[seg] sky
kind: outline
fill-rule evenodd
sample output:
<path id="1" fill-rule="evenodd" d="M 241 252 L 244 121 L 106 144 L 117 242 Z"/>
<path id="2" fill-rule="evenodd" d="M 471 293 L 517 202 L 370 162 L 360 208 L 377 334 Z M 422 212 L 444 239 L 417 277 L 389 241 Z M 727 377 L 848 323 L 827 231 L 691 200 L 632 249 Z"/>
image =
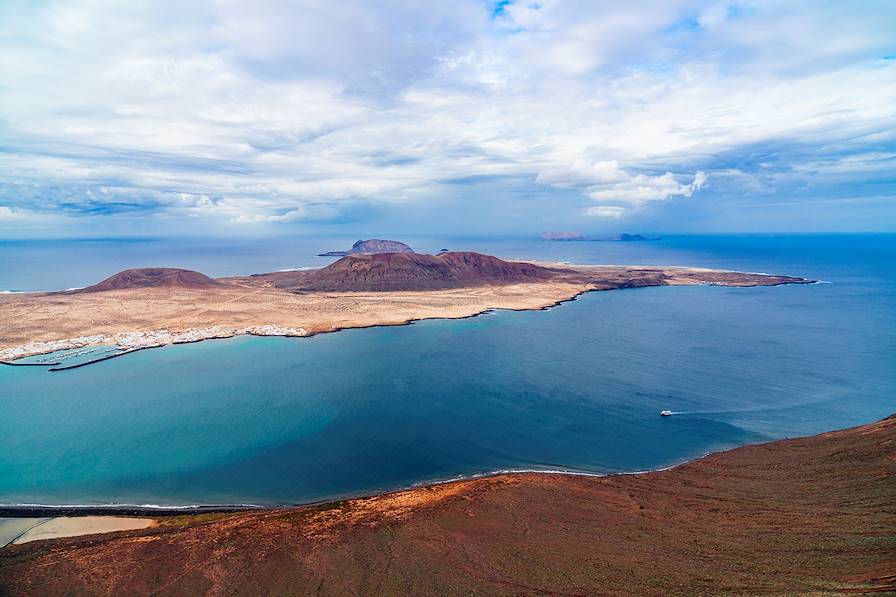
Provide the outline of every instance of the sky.
<path id="1" fill-rule="evenodd" d="M 59 0 L 51 2 L 0 1 L 0 238 L 174 235 L 285 235 L 336 231 L 372 235 L 409 233 L 534 234 L 551 229 L 598 234 L 625 232 L 660 233 L 896 231 L 896 5 L 893 0 L 852 2 L 779 0 L 732 2 L 677 0 L 608 1 L 364 0 L 144 1 Z"/>

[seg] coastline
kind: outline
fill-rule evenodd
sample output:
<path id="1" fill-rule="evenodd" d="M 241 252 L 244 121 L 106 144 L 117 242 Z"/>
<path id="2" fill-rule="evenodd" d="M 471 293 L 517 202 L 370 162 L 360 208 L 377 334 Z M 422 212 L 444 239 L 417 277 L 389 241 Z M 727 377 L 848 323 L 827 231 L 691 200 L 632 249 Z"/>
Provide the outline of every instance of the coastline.
<path id="1" fill-rule="evenodd" d="M 173 593 L 276 593 L 286 585 L 300 593 L 345 594 L 536 594 L 845 594 L 896 590 L 893 544 L 896 515 L 892 502 L 896 414 L 871 424 L 804 437 L 741 446 L 659 471 L 598 477 L 580 475 L 511 473 L 428 485 L 407 490 L 298 507 L 160 517 L 154 527 L 11 545 L 0 550 L 0 586 L 15 594 L 125 593 L 151 594 L 163 587 Z"/>
<path id="2" fill-rule="evenodd" d="M 51 372 L 82 367 L 149 348 L 245 335 L 304 337 L 350 329 L 411 325 L 416 322 L 437 319 L 450 320 L 476 317 L 498 310 L 517 311 L 548 310 L 572 301 L 589 292 L 664 285 L 773 286 L 784 284 L 809 284 L 810 280 L 764 274 L 731 272 L 698 268 L 647 268 L 640 266 L 576 266 L 578 275 L 610 272 L 617 278 L 558 284 L 529 284 L 467 288 L 453 291 L 388 293 L 320 293 L 316 298 L 325 302 L 345 300 L 376 302 L 385 296 L 388 302 L 402 297 L 410 307 L 411 314 L 400 319 L 382 321 L 376 312 L 372 323 L 351 321 L 323 328 L 272 325 L 232 327 L 213 326 L 175 331 L 167 330 L 120 332 L 116 335 L 103 334 L 37 343 L 11 349 L 36 355 L 61 350 L 113 344 L 119 351 L 75 364 L 43 363 L 4 363 L 10 365 L 28 365 L 47 366 Z M 125 515 L 169 516 L 190 513 L 234 512 L 302 507 L 352 499 L 362 499 L 458 482 L 512 475 L 559 475 L 593 477 L 647 474 L 666 470 L 708 456 L 706 453 L 673 465 L 647 471 L 626 471 L 609 473 L 558 469 L 507 469 L 474 473 L 441 479 L 428 479 L 403 486 L 327 497 L 309 502 L 275 504 L 197 504 L 177 505 L 155 504 L 0 504 L 0 516 Z M 418 315 L 424 300 L 445 296 L 470 295 L 486 298 L 464 308 L 461 312 Z M 508 287 L 513 290 L 509 296 L 514 299 L 521 291 L 529 300 L 531 288 L 541 289 L 542 293 L 521 305 L 506 301 L 500 306 L 492 306 L 494 297 L 505 298 Z M 143 291 L 112 291 L 98 294 L 118 301 L 126 297 L 145 295 Z M 231 304 L 246 297 L 234 294 L 247 288 L 230 288 L 225 302 Z M 308 295 L 294 295 L 277 291 L 278 296 L 285 294 L 301 303 Z M 194 301 L 205 293 L 186 293 Z M 65 300 L 66 296 L 53 293 L 53 300 Z M 254 298 L 260 289 L 252 288 L 249 296 Z M 645 272 L 651 274 L 646 278 L 638 277 Z M 165 298 L 165 293 L 150 298 Z"/>
<path id="3" fill-rule="evenodd" d="M 628 279 L 608 281 L 584 280 L 487 286 L 445 291 L 336 293 L 329 292 L 296 294 L 259 287 L 249 289 L 249 299 L 265 291 L 279 300 L 287 298 L 293 303 L 284 307 L 303 308 L 312 294 L 318 310 L 326 312 L 327 302 L 341 304 L 347 315 L 331 323 L 320 321 L 324 316 L 304 318 L 299 326 L 295 321 L 258 323 L 240 326 L 217 324 L 207 326 L 133 330 L 111 330 L 107 333 L 14 344 L 0 340 L 0 365 L 26 365 L 15 360 L 72 349 L 111 345 L 121 352 L 67 367 L 58 362 L 50 371 L 73 369 L 144 349 L 246 335 L 292 337 L 307 337 L 344 330 L 411 325 L 417 321 L 465 319 L 497 311 L 524 311 L 547 310 L 576 299 L 584 293 L 653 286 L 704 285 L 737 287 L 774 286 L 789 284 L 813 284 L 812 280 L 771 275 L 696 268 L 673 267 L 645 269 L 638 266 L 578 266 L 573 271 L 580 275 L 595 276 L 594 272 L 663 272 L 667 279 Z M 157 294 L 120 290 L 104 293 L 122 299 L 136 295 L 151 299 Z M 359 303 L 361 316 L 352 318 L 344 305 L 346 301 Z M 401 304 L 405 314 L 383 309 L 383 299 Z M 233 303 L 247 296 L 226 297 L 222 302 Z M 248 288 L 236 287 L 222 291 L 232 293 Z M 38 299 L 59 293 L 33 294 Z M 445 298 L 453 302 L 440 307 Z M 196 299 L 204 298 L 202 293 L 194 294 Z M 220 280 L 246 280 L 224 278 Z"/>
<path id="4" fill-rule="evenodd" d="M 718 450 L 711 450 L 669 465 L 648 469 L 611 472 L 597 472 L 564 468 L 537 469 L 533 468 L 499 469 L 490 471 L 431 478 L 387 489 L 362 491 L 334 495 L 307 501 L 261 504 L 250 503 L 236 504 L 231 503 L 163 504 L 130 504 L 126 503 L 84 504 L 0 503 L 0 518 L 59 516 L 146 516 L 169 517 L 196 514 L 233 513 L 298 509 L 361 499 L 377 498 L 441 486 L 478 480 L 502 478 L 506 476 L 535 475 L 598 478 L 640 476 L 670 471 L 708 458 L 751 446 L 760 446 L 798 438 L 785 437 L 763 441 L 745 443 Z M 850 426 L 823 431 L 820 435 L 848 430 Z M 802 440 L 815 436 L 801 436 Z"/>
<path id="5" fill-rule="evenodd" d="M 114 346 L 119 352 L 74 365 L 70 365 L 48 370 L 56 371 L 80 367 L 145 349 L 198 342 L 206 340 L 230 338 L 241 335 L 298 337 L 310 335 L 303 328 L 283 328 L 272 325 L 259 325 L 242 328 L 224 328 L 217 326 L 206 328 L 195 328 L 177 332 L 166 330 L 155 330 L 143 332 L 123 332 L 113 335 L 99 335 L 40 342 L 0 350 L 0 365 L 17 366 L 58 366 L 63 363 L 18 363 L 14 360 L 69 350 L 89 347 Z"/>

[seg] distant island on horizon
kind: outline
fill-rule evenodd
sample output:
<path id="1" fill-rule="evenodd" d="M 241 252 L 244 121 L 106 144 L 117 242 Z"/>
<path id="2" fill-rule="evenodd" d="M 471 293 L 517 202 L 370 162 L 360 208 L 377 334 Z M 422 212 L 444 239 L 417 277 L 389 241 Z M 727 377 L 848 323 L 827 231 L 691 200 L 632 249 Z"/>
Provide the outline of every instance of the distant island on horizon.
<path id="1" fill-rule="evenodd" d="M 414 250 L 406 244 L 398 241 L 379 239 L 357 240 L 350 249 L 346 251 L 331 251 L 318 254 L 318 256 L 343 256 L 351 254 L 366 254 L 389 253 L 414 253 Z"/>
<path id="2" fill-rule="evenodd" d="M 562 231 L 548 231 L 541 234 L 540 239 L 546 241 L 590 241 L 594 242 L 601 241 L 620 241 L 625 242 L 662 240 L 661 236 L 649 236 L 640 234 L 622 233 L 618 235 L 609 237 L 590 237 L 578 232 Z"/>

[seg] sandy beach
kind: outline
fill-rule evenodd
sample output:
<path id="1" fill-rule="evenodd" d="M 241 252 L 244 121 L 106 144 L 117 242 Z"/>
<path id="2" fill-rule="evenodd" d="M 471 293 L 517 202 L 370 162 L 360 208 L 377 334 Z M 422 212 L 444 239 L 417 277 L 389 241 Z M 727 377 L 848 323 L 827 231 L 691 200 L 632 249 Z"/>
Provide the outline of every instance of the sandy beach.
<path id="1" fill-rule="evenodd" d="M 121 531 L 145 529 L 156 526 L 157 522 L 150 518 L 99 516 L 86 516 L 72 517 L 64 516 L 62 517 L 27 518 L 14 518 L 0 519 L 0 547 L 10 544 L 17 545 L 41 540 L 107 533 Z"/>

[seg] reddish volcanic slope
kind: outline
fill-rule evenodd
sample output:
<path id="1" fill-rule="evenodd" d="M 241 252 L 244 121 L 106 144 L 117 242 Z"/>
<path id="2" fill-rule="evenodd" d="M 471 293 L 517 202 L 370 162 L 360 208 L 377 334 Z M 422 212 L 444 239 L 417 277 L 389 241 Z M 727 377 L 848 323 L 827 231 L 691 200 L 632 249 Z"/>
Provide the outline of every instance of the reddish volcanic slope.
<path id="1" fill-rule="evenodd" d="M 176 288 L 189 288 L 196 289 L 222 286 L 222 284 L 203 274 L 195 271 L 175 268 L 141 268 L 124 270 L 108 278 L 97 284 L 75 291 L 82 293 L 97 292 L 135 288 L 153 288 L 157 287 Z"/>
<path id="2" fill-rule="evenodd" d="M 335 291 L 376 291 L 425 290 L 466 287 L 493 284 L 506 284 L 537 281 L 550 279 L 554 273 L 550 269 L 527 263 L 505 261 L 495 257 L 473 252 L 448 252 L 436 255 L 405 253 L 351 254 L 324 268 L 299 276 L 294 280 L 284 280 L 283 287 L 293 289 Z"/>
<path id="3" fill-rule="evenodd" d="M 152 529 L 15 545 L 0 549 L 0 595 L 195 595 L 827 595 L 896 593 L 896 417 L 878 423 L 817 436 L 743 447 L 660 472 L 596 478 L 564 475 L 510 474 L 423 487 L 397 493 L 300 508 L 244 513 L 172 517 Z"/>

